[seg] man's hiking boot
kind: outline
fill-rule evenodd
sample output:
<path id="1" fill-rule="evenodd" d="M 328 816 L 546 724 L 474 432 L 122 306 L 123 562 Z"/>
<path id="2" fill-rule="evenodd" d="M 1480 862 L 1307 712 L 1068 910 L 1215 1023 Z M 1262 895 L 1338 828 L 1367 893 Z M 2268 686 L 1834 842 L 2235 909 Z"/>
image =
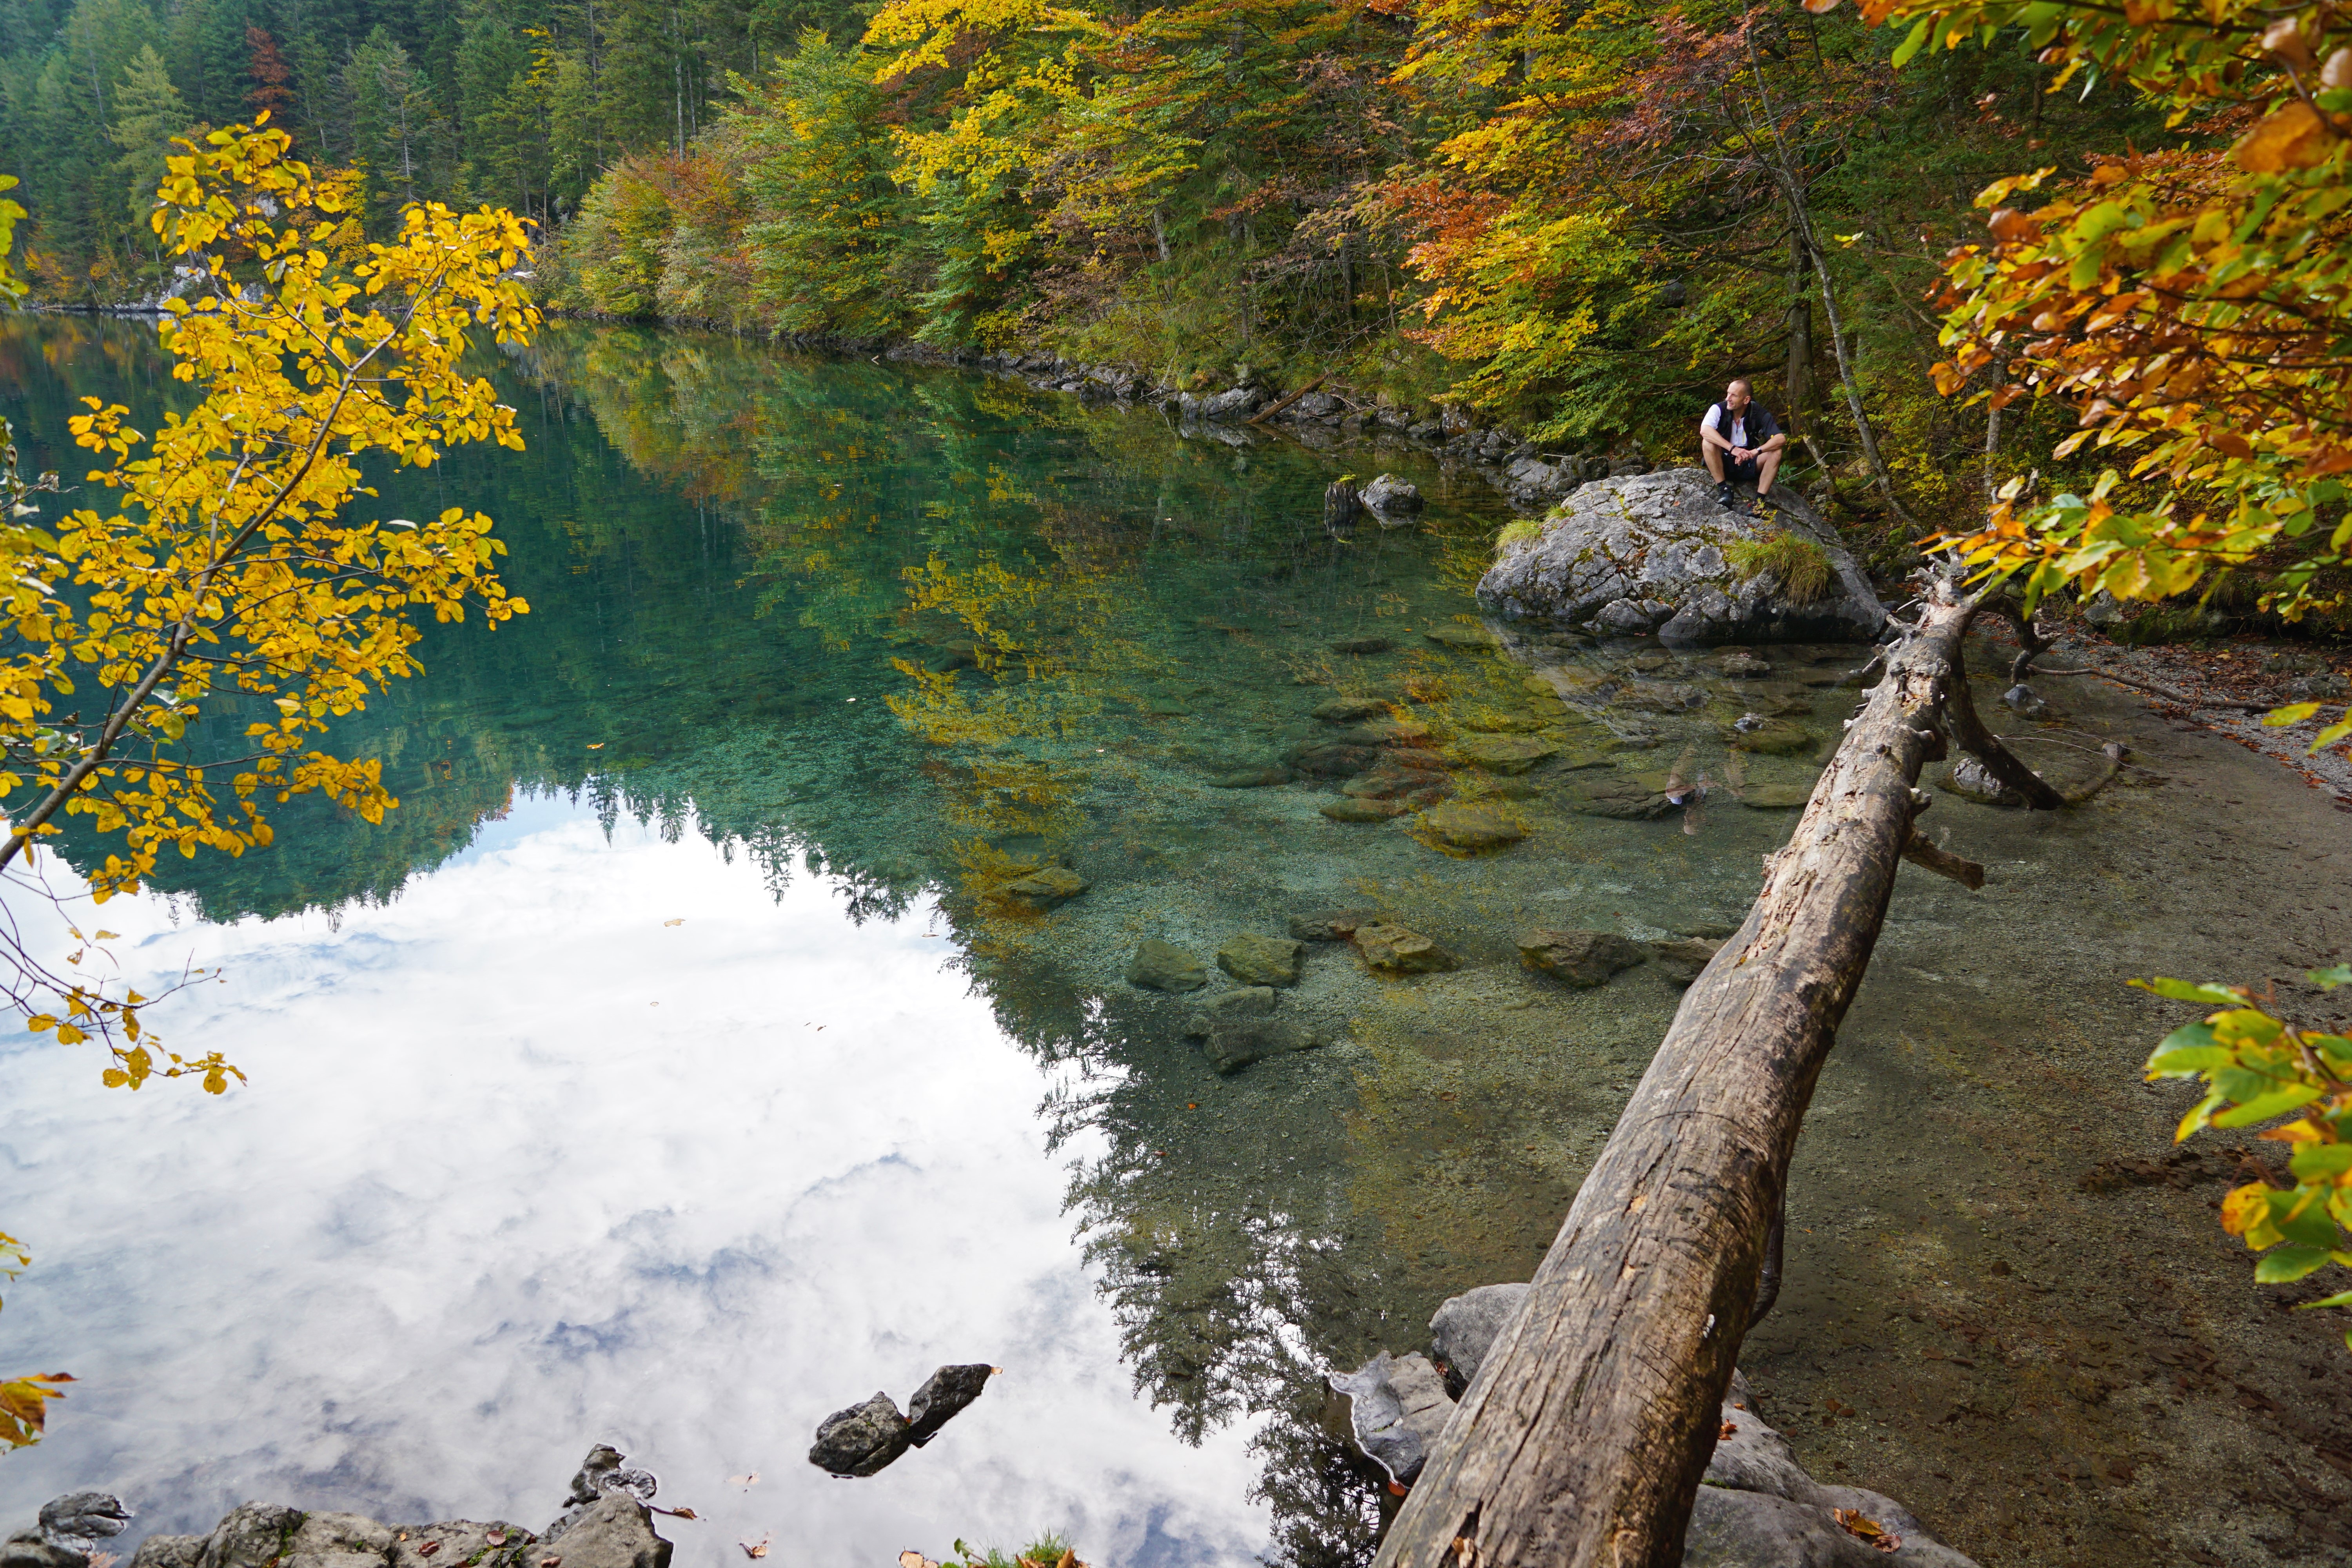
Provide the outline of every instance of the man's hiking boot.
<path id="1" fill-rule="evenodd" d="M 1728 510 L 1738 510 L 1736 493 L 1732 485 L 1727 481 L 1719 481 L 1717 489 L 1717 500 L 1719 505 Z"/>

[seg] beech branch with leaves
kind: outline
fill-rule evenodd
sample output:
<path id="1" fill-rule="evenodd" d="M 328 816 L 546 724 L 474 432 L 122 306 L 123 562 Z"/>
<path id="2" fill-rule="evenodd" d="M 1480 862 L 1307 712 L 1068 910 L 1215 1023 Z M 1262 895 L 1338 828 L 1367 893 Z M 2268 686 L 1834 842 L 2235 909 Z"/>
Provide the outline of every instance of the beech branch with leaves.
<path id="1" fill-rule="evenodd" d="M 2175 1141 L 2183 1141 L 2208 1126 L 2234 1130 L 2275 1123 L 2256 1136 L 2290 1146 L 2290 1185 L 2262 1179 L 2235 1188 L 2222 1204 L 2222 1226 L 2261 1255 L 2254 1278 L 2264 1284 L 2297 1281 L 2329 1265 L 2352 1268 L 2352 1037 L 2293 1027 L 2242 988 L 2160 979 L 2135 983 L 2166 996 L 2215 1005 L 2221 1009 L 2168 1036 L 2147 1063 L 2148 1079 L 2199 1079 L 2209 1090 L 2182 1119 Z M 2308 974 L 2325 991 L 2352 982 L 2352 964 Z M 2352 1289 L 2304 1304 L 2304 1308 L 2352 1308 Z"/>
<path id="2" fill-rule="evenodd" d="M 76 815 L 119 843 L 86 878 L 95 902 L 138 889 L 162 851 L 240 853 L 271 842 L 262 801 L 320 790 L 372 822 L 395 805 L 376 763 L 316 750 L 315 737 L 392 679 L 418 673 L 413 611 L 450 622 L 477 612 L 494 626 L 529 608 L 497 580 L 490 518 L 453 507 L 429 521 L 347 519 L 369 453 L 423 468 L 454 446 L 486 440 L 520 449 L 514 412 L 458 364 L 478 329 L 503 342 L 525 342 L 540 319 L 515 272 L 528 244 L 511 212 L 411 205 L 393 240 L 345 262 L 347 183 L 312 177 L 284 133 L 259 122 L 213 132 L 169 161 L 152 222 L 166 250 L 206 269 L 197 299 L 172 301 L 160 331 L 176 377 L 205 388 L 203 402 L 150 436 L 127 426 L 128 410 L 97 404 L 70 422 L 74 438 L 105 463 L 88 480 L 120 493 L 121 512 L 76 510 L 50 531 L 18 515 L 0 545 L 0 805 L 10 820 L 0 870 L 41 892 L 34 846 Z M 45 965 L 12 928 L 0 929 L 0 982 L 34 1030 L 110 1044 L 109 1084 L 138 1088 L 148 1077 L 194 1075 L 215 1093 L 236 1070 L 215 1053 L 193 1061 L 153 1048 L 139 1013 L 154 999 L 69 963 L 64 973 Z M 222 727 L 199 727 L 231 694 L 268 699 L 277 716 L 247 725 L 220 756 L 191 754 Z"/>

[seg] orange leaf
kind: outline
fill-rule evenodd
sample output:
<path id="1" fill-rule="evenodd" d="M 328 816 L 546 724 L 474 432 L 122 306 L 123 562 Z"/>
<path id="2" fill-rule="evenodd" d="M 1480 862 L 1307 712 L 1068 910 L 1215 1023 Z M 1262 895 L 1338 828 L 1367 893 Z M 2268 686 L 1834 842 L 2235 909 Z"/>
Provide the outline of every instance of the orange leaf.
<path id="1" fill-rule="evenodd" d="M 2207 436 L 2205 445 L 2236 459 L 2250 459 L 2253 455 L 2253 448 L 2242 436 L 2233 431 L 2216 431 Z"/>
<path id="2" fill-rule="evenodd" d="M 1995 238 L 2004 244 L 2022 243 L 2039 237 L 2040 226 L 2033 217 L 2016 209 L 2004 207 L 1995 211 L 1988 221 L 1990 231 Z"/>
<path id="3" fill-rule="evenodd" d="M 2283 104 L 2246 132 L 2231 149 L 2231 157 L 2241 168 L 2250 173 L 2265 174 L 2315 165 L 2326 158 L 2336 138 L 2334 131 L 2300 100 L 2292 100 Z"/>
<path id="4" fill-rule="evenodd" d="M 1815 15 L 1823 15 L 1836 8 L 1841 0 L 1803 0 L 1804 8 L 1810 13 Z"/>

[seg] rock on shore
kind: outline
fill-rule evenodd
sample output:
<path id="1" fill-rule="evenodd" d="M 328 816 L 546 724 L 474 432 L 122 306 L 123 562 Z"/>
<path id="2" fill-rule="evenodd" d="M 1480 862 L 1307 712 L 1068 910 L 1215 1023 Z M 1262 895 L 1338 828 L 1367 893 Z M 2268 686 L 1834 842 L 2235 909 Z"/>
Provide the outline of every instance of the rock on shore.
<path id="1" fill-rule="evenodd" d="M 1478 584 L 1479 597 L 1507 616 L 1556 618 L 1600 634 L 1656 635 L 1669 642 L 1706 644 L 1800 640 L 1869 639 L 1876 635 L 1887 615 L 1855 562 L 1801 498 L 1776 489 L 1765 509 L 1771 517 L 1737 514 L 1717 504 L 1714 483 L 1705 470 L 1692 467 L 1610 479 L 1585 485 L 1546 518 L 1540 536 L 1506 550 Z M 1818 598 L 1798 604 L 1769 571 L 1742 581 L 1726 557 L 1728 545 L 1781 530 L 1818 544 L 1832 565 L 1832 579 Z"/>
<path id="2" fill-rule="evenodd" d="M 1720 1413 L 1720 1431 L 1693 1507 L 1682 1568 L 1978 1568 L 1972 1560 L 1936 1541 L 1917 1518 L 1893 1499 L 1864 1489 L 1820 1484 L 1797 1463 L 1786 1439 L 1761 1418 L 1744 1377 L 1737 1372 Z M 1439 1444 L 1459 1393 L 1475 1377 L 1494 1345 L 1513 1323 L 1529 1288 L 1524 1283 L 1480 1287 L 1443 1302 L 1431 1321 L 1435 1362 L 1416 1353 L 1393 1358 L 1384 1350 L 1356 1373 L 1331 1376 L 1331 1388 L 1344 1398 L 1357 1448 L 1401 1484 L 1410 1484 Z"/>

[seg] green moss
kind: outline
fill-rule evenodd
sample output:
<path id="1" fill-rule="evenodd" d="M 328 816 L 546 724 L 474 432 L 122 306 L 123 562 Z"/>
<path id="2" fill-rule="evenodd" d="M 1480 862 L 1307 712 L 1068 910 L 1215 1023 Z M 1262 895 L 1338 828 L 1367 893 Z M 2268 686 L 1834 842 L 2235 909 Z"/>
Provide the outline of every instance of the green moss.
<path id="1" fill-rule="evenodd" d="M 1769 572 L 1780 583 L 1783 597 L 1790 604 L 1808 604 L 1822 597 L 1833 574 L 1832 563 L 1825 551 L 1813 542 L 1783 531 L 1774 531 L 1758 538 L 1738 540 L 1727 546 L 1724 556 L 1742 582 Z"/>

